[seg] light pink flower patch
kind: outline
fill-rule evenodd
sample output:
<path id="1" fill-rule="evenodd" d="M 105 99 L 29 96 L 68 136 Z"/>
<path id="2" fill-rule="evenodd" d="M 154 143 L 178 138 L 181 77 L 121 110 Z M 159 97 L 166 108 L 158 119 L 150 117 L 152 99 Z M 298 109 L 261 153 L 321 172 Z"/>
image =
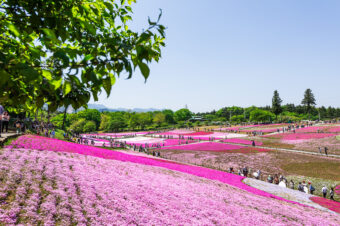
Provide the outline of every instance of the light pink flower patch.
<path id="1" fill-rule="evenodd" d="M 131 142 L 127 142 L 128 145 L 135 145 L 145 147 L 145 144 L 148 144 L 150 148 L 153 145 L 158 145 L 166 147 L 169 146 L 179 145 L 183 145 L 188 143 L 188 144 L 197 142 L 199 141 L 193 140 L 192 140 L 174 139 L 148 139 L 150 140 Z"/>
<path id="2" fill-rule="evenodd" d="M 221 152 L 230 150 L 234 150 L 243 148 L 242 146 L 226 144 L 214 142 L 206 142 L 202 143 L 198 143 L 187 145 L 180 146 L 176 146 L 164 148 L 161 149 L 174 150 L 181 150 L 200 151 Z"/>
<path id="3" fill-rule="evenodd" d="M 315 139 L 319 139 L 327 137 L 335 136 L 335 134 L 323 133 L 308 133 L 304 134 L 298 133 L 284 133 L 282 134 L 278 134 L 267 136 L 264 137 L 270 137 L 277 138 L 283 140 L 304 140 Z"/>
<path id="4" fill-rule="evenodd" d="M 340 131 L 340 126 L 330 126 L 324 125 L 326 126 L 315 126 L 309 127 L 298 129 L 297 128 L 296 132 L 301 133 L 315 133 L 319 132 L 328 133 L 326 132 L 333 133 L 339 133 Z"/>
<path id="5" fill-rule="evenodd" d="M 199 131 L 201 132 L 196 132 L 184 134 L 187 136 L 192 136 L 205 135 L 209 135 L 213 134 L 213 132 L 209 132 Z"/>
<path id="6" fill-rule="evenodd" d="M 222 140 L 222 142 L 228 143 L 243 144 L 248 145 L 252 145 L 252 141 L 250 140 L 241 139 L 237 138 L 234 138 L 230 139 Z M 263 143 L 258 141 L 255 141 L 255 145 L 258 146 L 264 145 L 263 144 Z"/>

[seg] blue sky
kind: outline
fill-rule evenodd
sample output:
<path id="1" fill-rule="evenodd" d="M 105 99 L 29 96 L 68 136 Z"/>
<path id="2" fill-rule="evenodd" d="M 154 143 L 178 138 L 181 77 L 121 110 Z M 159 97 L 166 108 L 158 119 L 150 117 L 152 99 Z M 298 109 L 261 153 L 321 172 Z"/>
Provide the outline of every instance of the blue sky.
<path id="1" fill-rule="evenodd" d="M 160 62 L 150 65 L 151 71 L 150 76 L 146 84 L 138 69 L 131 80 L 125 80 L 124 76 L 118 79 L 109 98 L 103 93 L 100 97 L 100 103 L 112 108 L 122 107 L 127 108 L 150 108 L 167 108 L 175 110 L 182 108 L 187 104 L 190 110 L 197 112 L 216 110 L 226 106 L 236 105 L 244 107 L 254 105 L 261 106 L 270 105 L 273 92 L 277 88 L 284 103 L 300 104 L 305 89 L 311 88 L 319 105 L 340 107 L 340 1 L 336 0 L 315 1 L 311 0 L 216 0 L 212 1 L 192 0 L 140 0 L 133 6 L 134 12 L 134 20 L 131 26 L 136 30 L 140 30 L 147 25 L 147 17 L 157 18 L 160 7 L 163 11 L 163 17 L 161 22 L 167 27 L 167 46 L 163 51 L 163 56 Z"/>

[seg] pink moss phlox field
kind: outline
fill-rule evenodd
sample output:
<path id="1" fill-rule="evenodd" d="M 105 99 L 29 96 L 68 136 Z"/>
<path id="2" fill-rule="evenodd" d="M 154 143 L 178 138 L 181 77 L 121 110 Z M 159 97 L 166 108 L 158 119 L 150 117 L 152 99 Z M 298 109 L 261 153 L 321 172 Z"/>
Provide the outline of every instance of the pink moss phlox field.
<path id="1" fill-rule="evenodd" d="M 181 130 L 180 129 L 178 130 L 173 130 L 166 132 L 158 133 L 155 135 L 183 135 L 193 133 L 193 131 L 191 130 L 183 130 L 185 129 Z"/>
<path id="2" fill-rule="evenodd" d="M 187 145 L 179 146 L 175 146 L 162 148 L 162 149 L 173 150 L 181 150 L 200 151 L 221 152 L 226 151 L 239 149 L 243 148 L 243 146 L 227 144 L 214 142 L 203 142 L 201 143 L 196 143 Z"/>
<path id="3" fill-rule="evenodd" d="M 237 138 L 232 138 L 230 139 L 226 139 L 221 141 L 227 143 L 243 144 L 248 145 L 252 145 L 252 141 L 250 140 L 241 139 Z M 263 143 L 258 141 L 255 141 L 255 145 L 258 146 L 264 145 L 263 144 Z"/>
<path id="4" fill-rule="evenodd" d="M 209 132 L 199 131 L 201 132 L 196 132 L 185 134 L 187 136 L 194 136 L 205 135 L 209 135 L 213 134 L 213 132 Z"/>
<path id="5" fill-rule="evenodd" d="M 148 144 L 151 148 L 153 144 L 154 145 L 158 144 L 165 147 L 168 146 L 178 145 L 182 145 L 188 143 L 194 143 L 199 141 L 193 140 L 173 139 L 169 139 L 163 140 L 165 139 L 160 139 L 154 138 L 156 139 L 151 139 L 143 141 L 144 140 L 138 141 L 130 141 L 126 143 L 129 145 L 135 145 L 145 147 L 145 144 Z"/>
<path id="6" fill-rule="evenodd" d="M 142 225 L 340 225 L 339 217 L 331 213 L 272 199 L 261 197 L 233 187 L 192 175 L 168 170 L 163 168 L 99 158 L 84 155 L 21 149 L 14 150 L 4 149 L 0 151 L 0 175 L 6 175 L 0 183 L 0 198 L 7 201 L 0 203 L 0 225 Z M 6 198 L 11 193 L 11 199 Z"/>
<path id="7" fill-rule="evenodd" d="M 277 131 L 277 128 L 270 128 L 266 129 L 262 129 L 250 130 L 242 130 L 242 132 L 245 132 L 250 133 L 254 131 L 266 133 L 272 133 Z"/>
<path id="8" fill-rule="evenodd" d="M 304 206 L 304 205 L 291 201 L 282 198 L 254 188 L 247 185 L 242 182 L 244 177 L 212 169 L 189 165 L 180 164 L 173 162 L 138 156 L 132 155 L 110 150 L 77 144 L 63 141 L 55 139 L 36 136 L 21 136 L 10 144 L 5 148 L 19 148 L 41 150 L 60 152 L 74 153 L 102 158 L 122 161 L 166 168 L 172 170 L 190 174 L 208 179 L 219 181 L 233 186 L 260 196 L 273 198 Z M 239 146 L 212 142 L 213 144 L 217 144 L 221 149 L 221 144 L 225 150 L 226 146 L 231 149 L 239 148 Z M 194 144 L 186 145 L 184 146 L 189 146 Z"/>
<path id="9" fill-rule="evenodd" d="M 313 202 L 317 203 L 322 206 L 331 210 L 340 214 L 340 203 L 335 201 L 329 200 L 325 198 L 319 197 L 312 197 L 310 198 Z"/>
<path id="10" fill-rule="evenodd" d="M 164 141 L 164 146 L 172 146 L 176 145 L 190 143 L 188 144 L 193 143 L 198 142 L 195 140 L 191 140 L 175 139 L 167 139 L 165 140 Z"/>
<path id="11" fill-rule="evenodd" d="M 319 130 L 320 131 L 324 131 L 322 130 L 326 128 L 325 127 L 313 126 L 309 127 L 308 127 L 297 129 L 296 132 L 299 133 L 307 133 L 312 132 L 310 133 L 315 133 Z"/>
<path id="12" fill-rule="evenodd" d="M 311 126 L 313 127 L 308 127 L 295 130 L 297 131 L 295 132 L 302 133 L 314 133 L 321 132 L 328 133 L 326 132 L 333 133 L 340 133 L 340 126 Z"/>
<path id="13" fill-rule="evenodd" d="M 304 140 L 315 139 L 319 139 L 327 137 L 335 136 L 335 134 L 323 133 L 289 133 L 286 133 L 282 134 L 278 134 L 266 136 L 263 137 L 268 137 L 277 138 L 283 140 Z"/>
<path id="14" fill-rule="evenodd" d="M 335 126 L 337 127 L 331 127 L 328 131 L 328 132 L 335 133 L 340 133 L 340 126 Z"/>
<path id="15" fill-rule="evenodd" d="M 335 186 L 335 193 L 339 195 L 340 195 L 340 186 L 339 184 L 336 188 Z"/>
<path id="16" fill-rule="evenodd" d="M 218 131 L 229 131 L 234 130 L 232 131 L 239 130 L 240 130 L 248 128 L 252 128 L 262 126 L 264 125 L 259 124 L 261 125 L 254 125 L 238 126 L 231 127 L 219 128 L 213 130 Z"/>

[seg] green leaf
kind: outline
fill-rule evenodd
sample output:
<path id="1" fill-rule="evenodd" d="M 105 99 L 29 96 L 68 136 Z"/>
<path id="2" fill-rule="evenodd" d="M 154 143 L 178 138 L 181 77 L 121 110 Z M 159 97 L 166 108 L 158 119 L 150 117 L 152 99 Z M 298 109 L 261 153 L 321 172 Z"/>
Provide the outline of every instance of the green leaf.
<path id="1" fill-rule="evenodd" d="M 85 56 L 84 61 L 88 61 L 93 59 L 94 57 L 90 54 L 89 54 Z"/>
<path id="2" fill-rule="evenodd" d="M 6 84 L 6 83 L 10 78 L 10 74 L 9 74 L 4 70 L 0 69 L 0 79 L 1 77 L 0 82 L 0 89 L 2 85 L 5 84 Z"/>
<path id="3" fill-rule="evenodd" d="M 111 13 L 115 12 L 114 11 L 113 6 L 112 4 L 108 2 L 104 2 L 105 6 L 108 8 Z"/>
<path id="4" fill-rule="evenodd" d="M 58 79 L 60 80 L 52 80 L 51 83 L 54 87 L 55 90 L 59 89 L 61 87 L 62 83 L 62 78 Z"/>
<path id="5" fill-rule="evenodd" d="M 42 73 L 44 77 L 48 80 L 52 80 L 53 79 L 52 76 L 51 72 L 46 70 L 43 70 L 43 73 Z"/>
<path id="6" fill-rule="evenodd" d="M 63 50 L 58 50 L 58 51 L 54 53 L 54 57 L 57 58 L 61 59 L 63 62 L 63 67 L 68 67 L 69 65 L 70 60 L 69 58 Z"/>
<path id="7" fill-rule="evenodd" d="M 63 95 L 65 96 L 69 93 L 70 93 L 72 89 L 72 84 L 71 86 L 70 82 L 66 81 L 64 84 L 63 89 Z"/>
<path id="8" fill-rule="evenodd" d="M 111 92 L 112 87 L 111 82 L 111 78 L 109 77 L 103 80 L 103 87 L 107 94 L 107 97 L 109 97 Z"/>
<path id="9" fill-rule="evenodd" d="M 107 96 L 108 97 L 109 97 L 111 92 L 112 87 L 115 83 L 116 79 L 114 75 L 111 73 L 110 73 L 108 78 L 107 76 L 107 78 L 103 80 L 103 85 L 105 92 L 106 90 Z"/>
<path id="10" fill-rule="evenodd" d="M 45 34 L 46 34 L 47 38 L 54 42 L 58 42 L 58 39 L 57 39 L 53 30 L 45 28 L 42 29 Z"/>
<path id="11" fill-rule="evenodd" d="M 150 69 L 149 69 L 148 65 L 142 62 L 139 62 L 138 65 L 144 78 L 145 78 L 145 82 L 148 78 L 150 73 Z"/>
<path id="12" fill-rule="evenodd" d="M 17 37 L 21 35 L 20 34 L 19 32 L 13 24 L 10 24 L 7 26 L 10 31 Z"/>

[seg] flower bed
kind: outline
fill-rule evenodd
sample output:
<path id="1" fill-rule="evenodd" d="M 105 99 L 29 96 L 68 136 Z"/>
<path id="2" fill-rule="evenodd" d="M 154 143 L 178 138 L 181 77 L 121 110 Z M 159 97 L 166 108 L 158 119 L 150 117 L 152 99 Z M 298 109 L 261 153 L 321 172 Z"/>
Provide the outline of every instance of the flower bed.
<path id="1" fill-rule="evenodd" d="M 181 150 L 200 151 L 205 151 L 218 152 L 222 152 L 226 151 L 239 149 L 243 148 L 242 146 L 226 144 L 214 142 L 205 142 L 203 143 L 197 143 L 188 145 L 178 146 L 169 147 L 163 148 L 161 149 L 174 150 Z"/>
<path id="2" fill-rule="evenodd" d="M 230 139 L 222 140 L 222 142 L 229 143 L 243 144 L 248 145 L 252 145 L 252 141 L 250 140 L 241 139 L 235 138 Z M 264 145 L 263 144 L 263 143 L 258 141 L 255 141 L 255 145 L 258 146 Z"/>
<path id="3" fill-rule="evenodd" d="M 183 135 L 192 133 L 195 131 L 189 130 L 182 129 L 184 130 L 179 129 L 177 130 L 173 130 L 166 132 L 158 133 L 155 135 Z"/>
<path id="4" fill-rule="evenodd" d="M 340 186 L 339 184 L 336 188 L 335 186 L 335 190 L 334 190 L 336 194 L 340 195 Z"/>
<path id="5" fill-rule="evenodd" d="M 206 135 L 210 135 L 214 133 L 212 132 L 207 132 L 200 131 L 200 132 L 188 133 L 184 134 L 187 136 L 191 136 Z"/>
<path id="6" fill-rule="evenodd" d="M 119 160 L 119 161 L 136 163 L 146 165 L 156 166 L 165 168 L 190 174 L 205 178 L 222 182 L 261 196 L 276 198 L 280 200 L 285 200 L 270 194 L 248 186 L 241 182 L 244 178 L 244 177 L 215 170 L 196 166 L 180 164 L 163 160 L 131 155 L 119 152 L 88 146 L 72 143 L 50 138 L 29 135 L 20 137 L 5 148 L 19 148 L 30 149 L 45 150 L 59 152 L 75 153 L 90 156 L 98 157 L 106 159 Z M 212 143 L 224 146 L 224 150 L 227 147 L 233 149 L 241 146 L 210 142 Z M 180 147 L 196 145 L 194 144 L 180 146 Z M 204 144 L 203 142 L 198 144 Z"/>
<path id="7" fill-rule="evenodd" d="M 263 137 L 270 138 L 275 138 L 283 140 L 306 140 L 315 139 L 319 139 L 327 137 L 335 136 L 335 134 L 323 133 L 305 133 L 307 134 L 301 133 L 285 133 L 281 134 L 278 134 L 266 136 Z"/>
<path id="8" fill-rule="evenodd" d="M 315 133 L 319 132 L 326 133 L 339 133 L 340 131 L 340 126 L 330 126 L 324 125 L 326 126 L 315 126 L 303 128 L 297 129 L 296 132 L 301 133 Z"/>
<path id="9" fill-rule="evenodd" d="M 261 129 L 247 130 L 242 130 L 242 132 L 251 133 L 255 131 L 257 132 L 268 133 L 272 133 L 277 132 L 277 128 L 269 128 L 265 129 Z"/>
<path id="10" fill-rule="evenodd" d="M 0 173 L 7 176 L 0 183 L 0 197 L 7 200 L 0 203 L 0 225 L 7 225 L 109 225 L 113 223 L 119 225 L 226 225 L 234 224 L 249 225 L 340 225 L 339 216 L 299 205 L 294 205 L 281 201 L 257 196 L 235 188 L 188 174 L 171 171 L 165 169 L 126 162 L 115 161 L 74 154 L 64 154 L 46 151 L 24 150 L 12 151 L 7 149 L 0 152 Z M 11 193 L 11 198 L 6 197 Z"/>
<path id="11" fill-rule="evenodd" d="M 148 144 L 150 148 L 156 145 L 165 146 L 163 147 L 178 145 L 182 145 L 188 143 L 194 143 L 198 141 L 192 140 L 174 139 L 153 139 L 151 140 L 146 140 L 145 142 L 141 141 L 135 142 L 127 142 L 127 144 L 132 145 L 136 145 L 140 146 L 145 147 L 145 144 Z"/>
<path id="12" fill-rule="evenodd" d="M 222 152 L 235 153 L 233 152 L 242 153 L 250 153 L 263 152 L 267 152 L 271 150 L 267 149 L 262 149 L 250 147 L 245 147 L 237 145 L 213 142 L 205 142 L 203 143 L 198 143 L 186 145 L 178 146 L 167 147 L 163 147 L 160 149 L 167 150 L 175 150 L 196 151 L 217 152 Z"/>
<path id="13" fill-rule="evenodd" d="M 312 197 L 310 198 L 313 202 L 317 203 L 322 206 L 331 210 L 335 212 L 340 213 L 340 203 L 335 201 L 330 200 L 320 197 Z"/>
<path id="14" fill-rule="evenodd" d="M 340 133 L 340 126 L 335 126 L 337 127 L 332 127 L 327 131 L 334 133 Z"/>

